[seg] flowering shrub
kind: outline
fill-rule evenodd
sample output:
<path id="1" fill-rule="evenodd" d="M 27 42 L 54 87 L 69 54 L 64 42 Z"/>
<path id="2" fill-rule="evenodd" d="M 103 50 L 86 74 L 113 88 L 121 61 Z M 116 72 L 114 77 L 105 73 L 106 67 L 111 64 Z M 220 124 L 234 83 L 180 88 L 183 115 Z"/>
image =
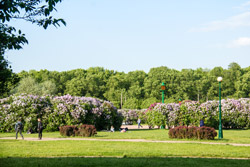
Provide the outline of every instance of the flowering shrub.
<path id="1" fill-rule="evenodd" d="M 219 102 L 214 100 L 215 101 L 208 101 L 201 104 L 197 102 L 188 101 L 182 104 L 172 103 L 167 104 L 157 103 L 151 104 L 147 110 L 125 110 L 123 109 L 119 111 L 123 116 L 125 122 L 135 122 L 138 117 L 139 117 L 150 126 L 157 125 L 162 121 L 162 125 L 166 125 L 169 127 L 184 125 L 189 126 L 199 126 L 200 120 L 203 120 L 206 126 L 218 128 L 219 122 Z M 226 100 L 222 100 L 222 120 L 223 128 L 235 128 L 233 129 L 242 128 L 250 128 L 250 99 L 246 98 L 242 98 L 238 100 L 230 99 Z"/>
<path id="2" fill-rule="evenodd" d="M 47 110 L 47 109 L 51 107 L 50 98 L 49 96 L 45 97 L 42 96 L 42 97 L 30 95 L 22 95 L 20 96 L 11 96 L 7 98 L 1 99 L 0 100 L 0 131 L 11 131 L 14 129 L 14 125 L 16 121 L 20 118 L 22 118 L 24 122 L 25 120 L 24 129 L 26 130 L 30 127 L 34 128 L 33 129 L 33 130 L 37 129 L 37 118 L 42 117 Z"/>
<path id="3" fill-rule="evenodd" d="M 169 131 L 169 137 L 172 138 L 184 139 L 186 138 L 191 139 L 189 138 L 200 139 L 213 140 L 217 135 L 217 133 L 214 128 L 208 127 L 193 127 L 181 126 L 177 126 L 179 127 L 171 128 Z"/>
<path id="4" fill-rule="evenodd" d="M 180 108 L 179 104 L 173 103 L 166 104 L 158 103 L 157 103 L 152 110 L 155 111 L 157 111 L 161 113 L 166 117 L 166 123 L 163 124 L 163 125 L 167 124 L 168 127 L 172 125 L 174 125 L 178 123 L 178 121 L 177 117 L 179 112 L 180 112 Z"/>
<path id="5" fill-rule="evenodd" d="M 161 112 L 154 110 L 146 112 L 147 123 L 149 126 L 151 128 L 155 126 L 158 126 L 159 129 L 161 125 L 165 125 L 166 123 L 166 119 L 165 114 L 164 116 Z"/>
<path id="6" fill-rule="evenodd" d="M 122 115 L 118 113 L 116 108 L 114 107 L 112 103 L 94 98 L 88 97 L 78 97 L 69 95 L 52 97 L 53 96 L 43 96 L 23 95 L 18 96 L 11 96 L 4 99 L 0 99 L 0 131 L 14 131 L 14 126 L 18 119 L 21 118 L 24 125 L 24 130 L 31 128 L 36 131 L 37 127 L 37 118 L 42 118 L 43 123 L 46 131 L 53 131 L 58 130 L 58 127 L 66 125 L 70 125 L 91 124 L 95 126 L 98 130 L 107 129 L 112 125 L 117 129 L 119 129 L 121 125 L 122 121 Z"/>
<path id="7" fill-rule="evenodd" d="M 219 101 L 209 101 L 201 104 L 197 102 L 190 101 L 180 105 L 175 103 L 166 104 L 156 103 L 150 106 L 150 107 L 146 112 L 146 121 L 150 126 L 152 123 L 151 117 L 147 117 L 147 112 L 151 112 L 156 111 L 162 114 L 165 118 L 166 122 L 161 125 L 167 124 L 168 127 L 184 125 L 189 126 L 199 126 L 200 120 L 203 120 L 206 126 L 218 128 L 219 122 Z M 222 100 L 222 123 L 224 128 L 239 128 L 250 127 L 250 99 L 243 98 L 238 100 L 230 99 L 226 100 Z M 162 121 L 164 119 L 159 117 Z"/>
<path id="8" fill-rule="evenodd" d="M 222 121 L 223 127 L 228 128 L 239 128 L 250 127 L 250 99 L 242 98 L 238 100 L 230 99 L 226 100 L 222 100 L 221 104 L 222 106 Z M 200 105 L 199 109 L 200 113 L 200 118 L 203 119 L 206 126 L 210 126 L 216 128 L 218 128 L 219 120 L 219 102 L 217 101 L 210 101 Z"/>
<path id="9" fill-rule="evenodd" d="M 145 109 L 140 110 L 134 109 L 119 109 L 118 112 L 123 116 L 123 120 L 125 124 L 132 124 L 137 122 L 138 117 L 141 117 L 141 113 L 145 111 Z"/>

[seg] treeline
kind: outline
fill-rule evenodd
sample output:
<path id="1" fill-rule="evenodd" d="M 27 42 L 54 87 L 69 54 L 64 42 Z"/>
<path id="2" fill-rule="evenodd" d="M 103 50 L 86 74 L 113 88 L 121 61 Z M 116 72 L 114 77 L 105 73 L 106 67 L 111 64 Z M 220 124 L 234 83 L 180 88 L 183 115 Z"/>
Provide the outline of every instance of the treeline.
<path id="1" fill-rule="evenodd" d="M 13 74 L 12 79 L 8 84 L 8 88 L 2 96 L 7 96 L 11 94 L 29 93 L 43 95 L 43 94 L 62 95 L 69 94 L 75 96 L 81 96 L 94 97 L 111 101 L 117 108 L 126 108 L 135 109 L 146 108 L 152 103 L 161 101 L 161 95 L 160 88 L 161 82 L 165 82 L 167 87 L 166 92 L 166 102 L 176 102 L 180 99 L 185 100 L 190 100 L 203 102 L 210 100 L 218 99 L 218 87 L 217 76 L 223 76 L 222 89 L 222 98 L 240 98 L 249 97 L 250 93 L 250 67 L 242 68 L 236 63 L 232 63 L 228 66 L 228 70 L 221 67 L 216 67 L 211 70 L 199 68 L 195 70 L 191 69 L 184 69 L 180 71 L 166 67 L 151 68 L 147 74 L 143 71 L 134 71 L 127 73 L 108 70 L 101 67 L 97 67 L 86 69 L 78 69 L 62 72 L 43 70 L 38 71 L 32 70 L 28 71 L 23 71 L 17 74 Z"/>

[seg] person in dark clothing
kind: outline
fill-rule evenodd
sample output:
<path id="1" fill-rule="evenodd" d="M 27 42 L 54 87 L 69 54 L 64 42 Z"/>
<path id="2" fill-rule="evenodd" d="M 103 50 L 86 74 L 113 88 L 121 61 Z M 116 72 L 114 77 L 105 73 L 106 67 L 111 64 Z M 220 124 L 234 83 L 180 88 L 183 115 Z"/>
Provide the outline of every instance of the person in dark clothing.
<path id="1" fill-rule="evenodd" d="M 21 119 L 20 118 L 16 124 L 15 124 L 16 138 L 17 140 L 18 138 L 18 134 L 19 132 L 22 138 L 23 140 L 24 138 L 22 134 L 23 126 L 22 122 L 21 124 Z"/>
<path id="2" fill-rule="evenodd" d="M 206 126 L 205 125 L 203 120 L 200 120 L 200 127 Z"/>
<path id="3" fill-rule="evenodd" d="M 42 138 L 42 134 L 43 126 L 40 118 L 38 118 L 38 130 L 37 128 L 38 132 L 38 139 L 41 140 Z"/>

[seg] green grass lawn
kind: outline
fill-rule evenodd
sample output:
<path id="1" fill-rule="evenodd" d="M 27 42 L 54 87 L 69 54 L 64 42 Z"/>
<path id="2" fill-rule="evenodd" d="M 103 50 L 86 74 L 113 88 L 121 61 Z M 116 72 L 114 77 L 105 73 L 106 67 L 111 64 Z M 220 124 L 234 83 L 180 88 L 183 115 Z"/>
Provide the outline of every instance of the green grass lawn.
<path id="1" fill-rule="evenodd" d="M 25 167 L 29 166 L 36 167 L 64 167 L 68 166 L 81 167 L 97 167 L 95 166 L 102 167 L 153 167 L 151 166 L 160 167 L 217 167 L 250 167 L 250 160 L 237 160 L 215 159 L 211 159 L 189 158 L 76 158 L 78 157 L 70 158 L 65 158 L 0 158 L 0 167 Z"/>
<path id="2" fill-rule="evenodd" d="M 160 143 L 138 142 L 106 141 L 93 141 L 71 140 L 49 141 L 37 141 L 15 140 L 10 140 L 2 139 L 0 142 L 0 167 L 29 166 L 51 166 L 55 167 L 60 166 L 64 167 L 69 166 L 111 166 L 120 167 L 139 166 L 143 167 L 152 166 L 177 166 L 194 167 L 198 166 L 209 167 L 237 167 L 239 166 L 246 167 L 250 166 L 250 159 L 246 160 L 213 159 L 207 157 L 223 158 L 250 158 L 250 147 L 226 145 L 216 145 L 193 143 Z M 168 130 L 160 130 L 130 130 L 126 133 L 114 132 L 116 133 L 106 132 L 100 132 L 93 138 L 98 139 L 135 139 L 158 140 L 178 140 L 176 139 L 168 139 Z M 206 141 L 207 142 L 230 143 L 246 143 L 250 144 L 250 130 L 224 130 L 224 139 L 220 140 Z M 43 133 L 43 138 L 62 138 L 58 132 Z M 15 137 L 15 133 L 0 133 L 0 137 Z M 24 134 L 24 138 L 33 137 L 37 138 L 37 134 Z M 197 157 L 195 158 L 173 158 L 175 157 Z M 208 158 L 200 158 L 198 157 L 206 157 Z"/>
<path id="3" fill-rule="evenodd" d="M 168 130 L 154 129 L 156 130 L 129 130 L 128 132 L 124 133 L 117 132 L 113 133 L 109 132 L 98 132 L 98 134 L 94 137 L 92 138 L 101 139 L 136 139 L 157 140 L 169 140 L 174 141 L 178 139 L 169 139 L 168 134 Z M 235 143 L 250 144 L 250 130 L 223 130 L 224 138 L 225 139 L 220 140 L 216 139 L 211 142 L 227 143 Z M 58 133 L 60 132 L 49 132 L 45 133 L 44 131 L 43 136 L 43 137 L 56 138 L 65 138 Z M 15 137 L 15 133 L 0 133 L 0 138 L 3 137 Z M 24 137 L 37 137 L 37 134 L 25 134 L 24 132 Z M 212 141 L 210 140 L 200 140 L 206 142 L 210 142 Z M 190 139 L 183 139 L 182 141 L 190 140 Z M 192 141 L 198 141 L 196 140 L 191 140 Z M 178 141 L 180 140 L 179 138 Z"/>
<path id="4" fill-rule="evenodd" d="M 239 146 L 223 145 L 198 144 L 196 143 L 159 143 L 137 142 L 98 141 L 79 141 L 74 140 L 50 141 L 40 141 L 6 140 L 0 140 L 0 157 L 64 157 L 93 156 L 118 157 L 167 157 L 171 156 L 206 157 L 225 157 L 246 158 L 250 158 L 250 147 Z"/>

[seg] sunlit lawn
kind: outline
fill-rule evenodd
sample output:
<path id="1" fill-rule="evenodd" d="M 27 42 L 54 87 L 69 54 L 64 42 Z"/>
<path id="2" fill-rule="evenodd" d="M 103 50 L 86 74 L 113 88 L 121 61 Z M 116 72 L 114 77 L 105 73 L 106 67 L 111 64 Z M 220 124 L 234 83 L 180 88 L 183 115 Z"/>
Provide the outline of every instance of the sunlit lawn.
<path id="1" fill-rule="evenodd" d="M 12 167 L 17 166 L 21 167 L 32 166 L 38 167 L 45 166 L 51 166 L 55 167 L 60 166 L 64 167 L 69 166 L 86 166 L 90 167 L 99 166 L 107 166 L 124 167 L 136 166 L 140 167 L 155 166 L 166 166 L 205 167 L 237 167 L 239 166 L 246 167 L 250 166 L 250 147 L 243 146 L 221 145 L 217 145 L 193 143 L 160 143 L 138 142 L 108 141 L 65 140 L 55 141 L 35 141 L 3 139 L 0 142 L 0 167 Z M 186 140 L 169 139 L 167 130 L 155 129 L 157 130 L 130 130 L 126 133 L 114 132 L 99 132 L 96 136 L 90 138 L 99 139 L 135 139 L 158 140 L 165 140 L 184 141 Z M 250 130 L 224 130 L 224 140 L 219 140 L 217 139 L 204 142 L 239 143 L 246 143 L 250 144 Z M 57 132 L 43 132 L 43 138 L 64 138 Z M 220 158 L 249 158 L 246 160 L 208 159 L 209 157 Z M 0 137 L 15 137 L 15 133 L 0 133 Z M 37 138 L 37 134 L 24 134 L 24 138 Z M 174 157 L 195 157 L 197 158 L 172 158 Z M 85 158 L 87 157 L 104 157 L 102 158 Z M 206 157 L 206 159 L 198 158 L 197 157 Z M 198 140 L 190 140 L 193 141 L 200 141 Z"/>
<path id="2" fill-rule="evenodd" d="M 196 143 L 160 143 L 138 142 L 109 141 L 92 141 L 72 140 L 50 141 L 38 141 L 16 140 L 0 140 L 0 157 L 60 157 L 65 156 L 69 157 L 80 156 L 94 156 L 129 157 L 160 157 L 177 156 L 200 157 L 227 157 L 246 158 L 250 158 L 250 147 L 239 146 L 223 145 L 200 144 Z"/>

